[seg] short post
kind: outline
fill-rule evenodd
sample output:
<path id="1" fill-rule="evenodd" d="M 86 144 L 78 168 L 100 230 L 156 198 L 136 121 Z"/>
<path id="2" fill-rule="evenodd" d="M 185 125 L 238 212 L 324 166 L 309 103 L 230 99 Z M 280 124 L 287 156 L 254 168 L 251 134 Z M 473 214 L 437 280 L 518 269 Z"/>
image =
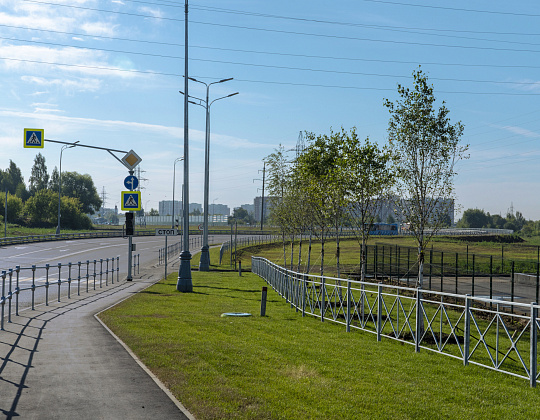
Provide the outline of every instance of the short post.
<path id="1" fill-rule="evenodd" d="M 383 284 L 379 283 L 377 289 L 377 332 L 376 330 L 377 336 L 377 341 L 379 342 L 381 341 L 382 325 L 382 285 Z"/>
<path id="2" fill-rule="evenodd" d="M 19 297 L 20 289 L 19 285 L 20 273 L 20 266 L 16 266 L 16 271 L 17 275 L 16 280 L 16 314 L 18 317 L 19 313 L 18 309 L 19 305 Z"/>
<path id="3" fill-rule="evenodd" d="M 465 303 L 465 312 L 464 329 L 465 327 L 464 336 L 464 343 L 463 358 L 463 362 L 464 366 L 467 366 L 469 362 L 469 358 L 470 336 L 470 307 L 471 303 L 470 296 L 467 293 Z"/>
<path id="4" fill-rule="evenodd" d="M 72 264 L 70 261 L 68 264 L 68 299 L 72 298 L 71 297 L 70 293 L 72 278 L 71 279 L 72 268 Z"/>
<path id="5" fill-rule="evenodd" d="M 530 324 L 531 322 L 530 339 L 530 369 L 529 373 L 530 377 L 530 387 L 536 387 L 537 367 L 537 325 L 538 309 L 536 306 L 536 302 L 531 302 L 531 317 Z"/>
<path id="6" fill-rule="evenodd" d="M 60 302 L 61 288 L 61 267 L 62 267 L 61 263 L 58 263 L 58 302 Z"/>
<path id="7" fill-rule="evenodd" d="M 266 312 L 267 291 L 267 286 L 263 287 L 262 288 L 261 304 L 260 311 L 260 315 L 261 317 L 265 316 Z"/>
<path id="8" fill-rule="evenodd" d="M 45 284 L 46 294 L 46 306 L 48 306 L 48 298 L 49 280 L 49 264 L 46 264 L 46 280 Z"/>
<path id="9" fill-rule="evenodd" d="M 238 263 L 238 270 L 239 276 L 242 276 L 242 270 L 241 261 L 239 258 Z"/>
<path id="10" fill-rule="evenodd" d="M 350 332 L 350 323 L 351 297 L 351 282 L 347 280 L 347 300 L 346 327 L 346 332 Z"/>
<path id="11" fill-rule="evenodd" d="M 36 289 L 35 282 L 35 276 L 36 266 L 34 265 L 32 265 L 32 310 L 35 310 L 35 287 Z"/>

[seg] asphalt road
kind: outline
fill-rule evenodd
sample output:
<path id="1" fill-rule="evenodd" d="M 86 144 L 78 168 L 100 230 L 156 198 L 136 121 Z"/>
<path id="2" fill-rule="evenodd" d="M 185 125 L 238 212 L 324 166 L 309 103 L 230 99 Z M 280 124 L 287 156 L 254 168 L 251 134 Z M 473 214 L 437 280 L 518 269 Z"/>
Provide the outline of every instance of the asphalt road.
<path id="1" fill-rule="evenodd" d="M 125 279 L 127 274 L 127 262 L 128 242 L 127 238 L 98 238 L 96 239 L 74 240 L 37 243 L 4 247 L 0 248 L 0 272 L 6 271 L 6 275 L 0 277 L 2 296 L 9 296 L 11 291 L 11 299 L 6 302 L 4 309 L 5 314 L 13 312 L 18 304 L 19 309 L 60 299 L 69 294 L 78 294 L 90 289 L 95 290 L 111 282 Z M 160 249 L 165 247 L 165 237 L 149 237 L 133 237 L 133 244 L 137 245 L 134 254 L 139 256 L 136 260 L 141 268 L 157 264 Z M 192 236 L 189 241 L 192 252 L 199 250 L 201 246 L 201 236 Z M 230 237 L 226 235 L 209 236 L 210 245 L 225 241 Z M 181 241 L 181 237 L 168 237 L 168 245 L 172 245 Z M 175 256 L 169 260 L 169 265 L 179 257 Z M 18 286 L 20 291 L 17 297 L 15 292 Z M 21 268 L 17 274 L 16 266 Z M 35 272 L 31 266 L 36 266 Z"/>

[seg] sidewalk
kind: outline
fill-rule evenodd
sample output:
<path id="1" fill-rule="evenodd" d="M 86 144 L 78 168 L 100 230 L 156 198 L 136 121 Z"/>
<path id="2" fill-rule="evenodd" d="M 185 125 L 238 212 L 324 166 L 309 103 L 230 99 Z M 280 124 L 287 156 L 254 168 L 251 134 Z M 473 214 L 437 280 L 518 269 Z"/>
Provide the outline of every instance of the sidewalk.
<path id="1" fill-rule="evenodd" d="M 176 401 L 172 399 L 133 358 L 128 351 L 93 316 L 104 309 L 154 283 L 163 275 L 162 267 L 143 270 L 130 282 L 121 281 L 112 285 L 58 302 L 37 306 L 35 312 L 29 309 L 20 312 L 20 316 L 12 318 L 12 323 L 5 322 L 5 331 L 0 331 L 0 411 L 6 418 L 72 420 L 100 419 L 115 420 L 157 419 L 161 420 L 194 418 Z"/>

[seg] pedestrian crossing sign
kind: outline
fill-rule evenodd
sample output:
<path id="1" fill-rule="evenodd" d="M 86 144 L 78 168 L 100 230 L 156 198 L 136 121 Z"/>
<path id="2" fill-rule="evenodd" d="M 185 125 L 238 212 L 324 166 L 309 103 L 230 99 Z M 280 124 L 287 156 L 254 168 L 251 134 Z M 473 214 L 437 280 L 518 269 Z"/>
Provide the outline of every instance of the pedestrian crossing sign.
<path id="1" fill-rule="evenodd" d="M 24 129 L 24 148 L 44 148 L 44 129 Z"/>
<path id="2" fill-rule="evenodd" d="M 121 209 L 124 211 L 141 211 L 141 191 L 122 191 L 121 196 Z"/>

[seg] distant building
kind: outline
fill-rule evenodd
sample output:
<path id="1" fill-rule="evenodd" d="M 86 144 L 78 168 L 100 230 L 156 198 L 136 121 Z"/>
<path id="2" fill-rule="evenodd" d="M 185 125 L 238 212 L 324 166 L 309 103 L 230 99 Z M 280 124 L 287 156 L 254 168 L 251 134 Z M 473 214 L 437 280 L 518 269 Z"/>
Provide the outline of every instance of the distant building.
<path id="1" fill-rule="evenodd" d="M 167 201 L 160 201 L 159 203 L 159 207 L 158 211 L 160 216 L 168 216 L 166 215 L 172 216 L 173 214 L 173 202 L 174 201 L 171 200 Z M 180 201 L 176 201 L 175 199 L 174 204 L 174 211 L 175 215 L 179 215 L 182 214 L 182 202 Z"/>
<path id="2" fill-rule="evenodd" d="M 190 203 L 189 206 L 189 213 L 191 214 L 197 212 L 198 209 L 198 213 L 202 214 L 202 205 L 198 203 Z"/>
<path id="3" fill-rule="evenodd" d="M 397 199 L 398 198 L 390 198 L 392 199 L 383 200 L 378 210 L 376 215 L 379 221 L 385 223 L 391 218 L 397 223 L 408 223 L 406 216 L 401 214 L 400 208 L 395 204 Z M 453 226 L 455 217 L 454 200 L 452 199 L 440 199 L 435 206 L 433 212 L 434 215 L 439 215 L 446 218 L 452 227 Z M 431 198 L 427 200 L 432 200 Z"/>
<path id="4" fill-rule="evenodd" d="M 248 212 L 248 214 L 253 215 L 255 215 L 254 208 L 255 210 L 254 204 L 243 204 L 239 207 L 242 208 Z"/>
<path id="5" fill-rule="evenodd" d="M 264 197 L 264 211 L 263 220 L 267 219 L 271 214 L 273 203 L 276 199 L 276 197 Z M 254 202 L 254 216 L 256 220 L 260 221 L 261 219 L 262 204 L 263 200 L 261 196 L 255 197 Z"/>
<path id="6" fill-rule="evenodd" d="M 215 215 L 221 215 L 230 216 L 230 209 L 227 205 L 221 204 L 209 204 L 209 214 L 210 216 Z"/>

